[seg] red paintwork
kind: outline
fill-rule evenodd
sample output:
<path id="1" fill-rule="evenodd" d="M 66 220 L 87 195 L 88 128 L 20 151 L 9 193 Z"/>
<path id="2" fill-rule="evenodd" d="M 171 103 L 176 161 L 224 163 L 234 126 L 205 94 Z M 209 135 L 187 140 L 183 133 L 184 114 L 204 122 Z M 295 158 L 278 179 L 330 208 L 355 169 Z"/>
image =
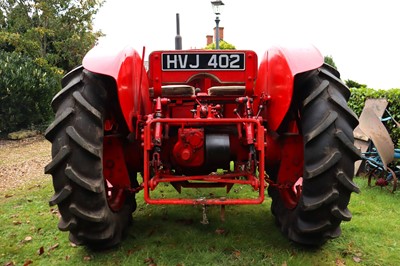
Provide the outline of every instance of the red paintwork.
<path id="1" fill-rule="evenodd" d="M 93 49 L 85 58 L 83 64 L 85 68 L 93 72 L 108 75 L 115 79 L 122 113 L 130 131 L 129 140 L 123 146 L 117 137 L 106 137 L 104 143 L 104 176 L 112 187 L 121 188 L 132 192 L 128 172 L 142 172 L 143 182 L 139 187 L 144 189 L 144 198 L 147 203 L 156 204 L 204 204 L 208 205 L 247 204 L 258 204 L 263 202 L 265 195 L 266 181 L 271 185 L 278 187 L 287 208 L 296 207 L 301 191 L 303 168 L 303 152 L 302 138 L 297 129 L 296 120 L 290 121 L 280 136 L 276 132 L 289 109 L 293 95 L 293 86 L 295 75 L 322 66 L 323 60 L 321 54 L 312 46 L 292 49 L 274 47 L 266 52 L 258 69 L 257 55 L 252 51 L 212 51 L 200 50 L 178 51 L 155 51 L 149 55 L 149 71 L 145 74 L 142 61 L 136 51 L 129 48 L 116 53 L 98 48 Z M 177 54 L 210 53 L 244 53 L 246 70 L 237 69 L 233 70 L 222 69 L 200 70 L 162 70 L 162 53 Z M 183 188 L 226 187 L 228 193 L 234 184 L 251 186 L 259 195 L 255 198 L 205 198 L 197 199 L 175 198 L 154 198 L 150 193 L 162 183 L 171 183 L 178 192 Z M 169 94 L 165 85 L 187 85 L 197 89 L 186 91 L 186 95 Z M 240 89 L 228 95 L 223 87 L 215 94 L 208 92 L 212 86 L 235 86 Z M 265 177 L 266 167 L 277 170 L 277 181 L 273 182 Z M 123 123 L 115 120 L 106 120 L 105 128 L 110 131 L 118 129 L 118 123 Z M 117 205 L 124 195 L 118 190 L 113 194 L 117 199 L 111 198 L 113 203 Z M 226 171 L 220 173 L 211 173 L 222 168 Z M 231 170 L 226 160 L 234 162 Z M 110 169 L 111 162 L 117 167 Z"/>
<path id="2" fill-rule="evenodd" d="M 184 165 L 187 167 L 196 167 L 201 166 L 204 162 L 204 129 L 200 128 L 179 128 L 178 133 L 178 140 L 174 146 L 173 151 L 173 157 L 176 162 L 180 165 Z"/>
<path id="3" fill-rule="evenodd" d="M 246 67 L 246 71 L 224 71 L 218 70 L 196 71 L 178 71 L 174 72 L 170 71 L 162 71 L 162 53 L 172 53 L 181 54 L 183 51 L 156 51 L 151 53 L 149 57 L 149 77 L 150 87 L 154 87 L 154 97 L 161 96 L 161 86 L 171 84 L 189 84 L 200 88 L 204 86 L 210 87 L 216 85 L 229 85 L 231 84 L 242 85 L 246 87 L 246 95 L 252 95 L 253 91 L 254 83 L 257 77 L 257 55 L 253 51 L 231 50 L 233 51 L 223 50 L 214 50 L 208 52 L 219 53 L 245 53 Z M 191 50 L 183 52 L 186 54 L 195 53 L 207 53 L 207 50 Z"/>
<path id="4" fill-rule="evenodd" d="M 108 198 L 109 204 L 112 209 L 116 211 L 120 209 L 124 203 L 125 195 L 125 190 L 131 187 L 128 171 L 125 164 L 124 160 L 124 156 L 123 149 L 121 141 L 118 137 L 114 136 L 105 136 L 103 142 L 103 175 L 107 185 L 108 194 Z"/>
<path id="5" fill-rule="evenodd" d="M 304 72 L 320 67 L 324 62 L 321 54 L 315 47 L 310 45 L 311 46 L 286 48 L 284 47 L 274 47 L 270 49 L 265 53 L 260 65 L 255 90 L 255 95 L 266 95 L 270 97 L 267 109 L 266 117 L 270 129 L 277 130 L 286 114 L 290 106 L 293 95 L 293 88 L 295 75 Z"/>
<path id="6" fill-rule="evenodd" d="M 95 73 L 107 75 L 113 77 L 116 82 L 118 95 L 120 106 L 128 127 L 133 133 L 135 125 L 133 121 L 140 115 L 144 115 L 150 113 L 151 109 L 151 104 L 149 96 L 148 81 L 143 62 L 137 51 L 131 48 L 126 48 L 117 52 L 111 49 L 107 49 L 103 47 L 96 46 L 84 57 L 83 62 L 84 68 Z"/>
<path id="7" fill-rule="evenodd" d="M 291 209 L 297 206 L 298 201 L 300 196 L 299 193 L 295 193 L 295 185 L 298 180 L 303 177 L 304 154 L 303 145 L 303 140 L 301 135 L 289 135 L 284 137 L 283 142 L 282 149 L 281 162 L 279 170 L 277 182 L 281 196 L 284 201 L 286 208 Z"/>
<path id="8" fill-rule="evenodd" d="M 264 134 L 258 134 L 255 140 L 255 148 L 259 162 L 258 167 L 259 175 L 256 176 L 255 168 L 249 171 L 236 169 L 235 171 L 222 174 L 199 175 L 191 176 L 175 176 L 166 171 L 156 171 L 154 175 L 151 175 L 150 170 L 151 165 L 154 164 L 151 160 L 155 160 L 150 155 L 155 145 L 151 135 L 152 130 L 158 124 L 172 126 L 177 126 L 181 128 L 190 128 L 195 126 L 199 127 L 211 126 L 251 124 L 256 131 L 264 133 L 264 129 L 259 120 L 252 118 L 236 118 L 211 119 L 191 118 L 185 119 L 163 118 L 158 119 L 149 119 L 144 129 L 144 147 L 145 151 L 144 172 L 143 180 L 144 184 L 144 198 L 147 203 L 154 204 L 203 204 L 210 205 L 249 204 L 258 204 L 263 202 L 265 195 L 264 153 Z M 206 182 L 198 185 L 192 183 L 192 187 L 216 187 L 225 186 L 228 188 L 230 184 L 244 184 L 251 185 L 259 194 L 257 198 L 253 199 L 204 199 L 180 199 L 176 198 L 168 199 L 155 199 L 151 197 L 150 190 L 154 190 L 159 183 L 168 182 L 174 182 L 193 181 L 196 180 L 204 181 Z M 246 180 L 241 180 L 237 177 L 246 177 Z"/>
<path id="9" fill-rule="evenodd" d="M 105 179 L 114 187 L 130 187 L 130 182 L 128 172 L 126 166 L 124 162 L 124 154 L 122 145 L 121 141 L 118 137 L 114 136 L 105 136 L 103 142 L 103 174 Z"/>

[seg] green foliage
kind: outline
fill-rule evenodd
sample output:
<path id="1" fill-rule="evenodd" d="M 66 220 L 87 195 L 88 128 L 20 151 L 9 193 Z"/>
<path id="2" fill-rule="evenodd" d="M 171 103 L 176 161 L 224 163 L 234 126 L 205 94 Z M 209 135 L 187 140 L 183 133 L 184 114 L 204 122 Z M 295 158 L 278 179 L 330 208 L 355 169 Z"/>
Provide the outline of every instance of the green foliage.
<path id="1" fill-rule="evenodd" d="M 330 55 L 328 56 L 324 56 L 324 63 L 328 64 L 334 68 L 337 69 L 337 67 L 334 61 L 332 56 Z"/>
<path id="2" fill-rule="evenodd" d="M 351 96 L 349 100 L 349 107 L 359 116 L 361 113 L 365 103 L 366 99 L 371 98 L 384 98 L 388 100 L 388 105 L 387 109 L 391 115 L 396 121 L 400 121 L 400 89 L 382 90 L 376 90 L 368 88 L 363 87 L 361 88 L 351 88 Z M 397 147 L 400 147 L 400 130 L 392 120 L 384 123 L 389 132 L 393 141 Z"/>
<path id="3" fill-rule="evenodd" d="M 0 132 L 5 133 L 46 123 L 52 115 L 50 108 L 50 100 L 60 87 L 60 76 L 69 71 L 81 63 L 82 58 L 103 33 L 93 31 L 93 18 L 102 4 L 104 0 L 87 0 L 83 1 L 77 0 L 9 0 L 0 2 Z"/>
<path id="4" fill-rule="evenodd" d="M 4 50 L 10 52 L 17 52 L 35 58 L 43 58 L 52 65 L 62 69 L 68 71 L 81 64 L 81 61 L 86 52 L 94 45 L 98 37 L 102 36 L 101 32 L 93 32 L 93 28 L 92 21 L 94 16 L 103 2 L 99 0 L 74 1 L 64 0 L 46 0 L 24 1 L 11 0 L 0 3 L 0 50 Z"/>
<path id="5" fill-rule="evenodd" d="M 219 45 L 220 50 L 234 50 L 237 48 L 234 45 L 227 42 L 223 40 L 220 40 Z M 208 45 L 205 48 L 205 49 L 210 50 L 215 50 L 216 48 L 216 44 L 214 43 L 212 43 Z"/>
<path id="6" fill-rule="evenodd" d="M 50 121 L 53 115 L 50 105 L 52 97 L 60 88 L 60 83 L 62 75 L 62 70 L 48 65 L 45 61 L 35 60 L 15 52 L 9 53 L 0 50 L 0 132 L 9 132 L 25 128 L 30 128 L 34 126 L 43 125 Z"/>
<path id="7" fill-rule="evenodd" d="M 350 88 L 367 88 L 367 85 L 366 84 L 362 84 L 357 82 L 353 80 L 347 79 L 348 80 L 344 80 L 345 84 Z"/>

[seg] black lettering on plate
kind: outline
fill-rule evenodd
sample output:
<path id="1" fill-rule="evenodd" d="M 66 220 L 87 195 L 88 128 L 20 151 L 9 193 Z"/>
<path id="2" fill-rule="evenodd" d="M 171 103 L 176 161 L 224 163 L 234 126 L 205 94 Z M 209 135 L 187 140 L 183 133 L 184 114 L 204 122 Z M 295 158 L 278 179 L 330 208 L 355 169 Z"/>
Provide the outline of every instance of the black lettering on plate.
<path id="1" fill-rule="evenodd" d="M 245 53 L 162 53 L 162 70 L 165 71 L 188 70 L 245 70 Z"/>

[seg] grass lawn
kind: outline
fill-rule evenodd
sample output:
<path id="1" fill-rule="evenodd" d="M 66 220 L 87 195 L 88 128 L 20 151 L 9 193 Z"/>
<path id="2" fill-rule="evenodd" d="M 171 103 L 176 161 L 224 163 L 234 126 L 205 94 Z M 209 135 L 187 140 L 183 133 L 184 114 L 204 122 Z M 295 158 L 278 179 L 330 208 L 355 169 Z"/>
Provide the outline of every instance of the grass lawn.
<path id="1" fill-rule="evenodd" d="M 400 265 L 400 232 L 399 228 L 400 208 L 400 192 L 393 194 L 376 187 L 369 188 L 365 179 L 359 178 L 354 179 L 363 191 L 359 194 L 353 194 L 349 207 L 353 214 L 352 221 L 342 223 L 342 236 L 326 243 L 323 247 L 316 249 L 307 249 L 292 243 L 283 237 L 274 223 L 274 219 L 269 209 L 271 201 L 268 197 L 262 205 L 246 206 L 226 206 L 225 222 L 221 221 L 219 207 L 209 207 L 206 212 L 210 224 L 202 225 L 203 211 L 202 206 L 158 206 L 144 204 L 142 192 L 137 195 L 138 208 L 134 215 L 134 222 L 126 234 L 126 238 L 120 246 L 108 251 L 96 252 L 83 247 L 72 246 L 68 240 L 68 234 L 57 229 L 58 217 L 57 209 L 49 207 L 48 202 L 53 192 L 50 176 L 41 175 L 39 180 L 31 180 L 26 184 L 17 188 L 0 190 L 0 265 L 79 265 L 83 264 L 94 265 Z M 4 165 L 0 160 L 0 171 Z M 166 187 L 164 193 L 172 188 Z M 7 169 L 13 168 L 7 164 Z"/>

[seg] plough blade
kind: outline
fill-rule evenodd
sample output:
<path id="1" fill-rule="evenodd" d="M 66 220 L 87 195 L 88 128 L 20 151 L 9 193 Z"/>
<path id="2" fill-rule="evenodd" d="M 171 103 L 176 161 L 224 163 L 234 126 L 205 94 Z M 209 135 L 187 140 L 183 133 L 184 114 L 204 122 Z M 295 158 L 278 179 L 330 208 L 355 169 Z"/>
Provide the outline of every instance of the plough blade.
<path id="1" fill-rule="evenodd" d="M 356 140 L 356 147 L 360 148 L 361 152 L 365 152 L 368 146 L 366 146 L 365 141 L 365 136 L 371 140 L 376 148 L 379 155 L 381 157 L 384 168 L 386 170 L 389 163 L 393 161 L 394 157 L 394 145 L 389 134 L 387 130 L 379 118 L 383 115 L 388 103 L 386 99 L 367 99 L 363 110 L 359 118 L 359 126 L 355 129 L 354 133 Z M 359 163 L 356 167 L 355 171 L 358 171 Z"/>

